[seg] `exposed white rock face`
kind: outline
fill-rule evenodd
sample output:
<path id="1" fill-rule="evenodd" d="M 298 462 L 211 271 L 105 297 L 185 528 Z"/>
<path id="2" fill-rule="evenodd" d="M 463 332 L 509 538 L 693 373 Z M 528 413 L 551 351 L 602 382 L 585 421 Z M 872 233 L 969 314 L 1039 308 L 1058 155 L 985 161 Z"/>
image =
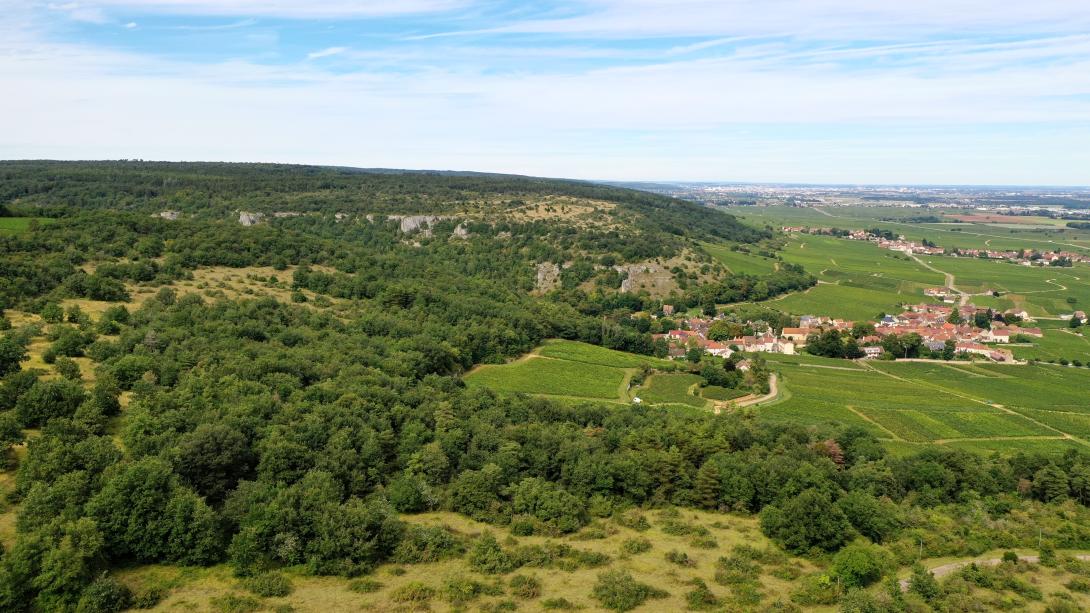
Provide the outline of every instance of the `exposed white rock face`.
<path id="1" fill-rule="evenodd" d="M 452 238 L 466 239 L 470 235 L 467 229 L 464 224 L 459 224 L 454 230 L 452 234 Z"/>
<path id="2" fill-rule="evenodd" d="M 179 219 L 180 215 L 180 211 L 169 210 L 165 210 L 153 215 L 153 217 L 158 217 L 165 220 L 173 221 Z"/>
<path id="3" fill-rule="evenodd" d="M 261 222 L 265 217 L 263 213 L 253 213 L 240 211 L 239 216 L 239 223 L 245 226 L 249 227 Z"/>
<path id="4" fill-rule="evenodd" d="M 558 286 L 561 269 L 557 264 L 550 262 L 542 262 L 537 265 L 536 286 L 537 291 L 546 292 Z"/>
<path id="5" fill-rule="evenodd" d="M 612 267 L 618 272 L 627 276 L 622 281 L 620 289 L 623 292 L 633 292 L 639 289 L 638 285 L 641 278 L 666 276 L 669 277 L 670 273 L 661 266 L 655 263 L 636 263 L 638 264 L 619 265 Z"/>
<path id="6" fill-rule="evenodd" d="M 444 217 L 428 215 L 409 215 L 407 216 L 393 215 L 387 219 L 398 221 L 401 232 L 408 234 L 421 230 L 429 237 L 431 234 L 430 226 L 435 222 L 444 218 Z"/>
<path id="7" fill-rule="evenodd" d="M 293 211 L 283 211 L 281 212 L 274 212 L 273 216 L 277 218 L 285 218 L 296 217 L 302 215 L 302 213 Z"/>
<path id="8" fill-rule="evenodd" d="M 341 222 L 348 218 L 348 214 L 337 212 L 339 213 L 335 213 L 335 221 L 337 222 Z"/>

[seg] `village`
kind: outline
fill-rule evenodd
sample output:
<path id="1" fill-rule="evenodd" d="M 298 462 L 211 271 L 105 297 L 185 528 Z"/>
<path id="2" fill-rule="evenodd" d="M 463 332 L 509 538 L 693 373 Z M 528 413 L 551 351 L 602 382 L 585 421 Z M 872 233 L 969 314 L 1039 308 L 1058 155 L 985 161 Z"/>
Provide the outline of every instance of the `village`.
<path id="1" fill-rule="evenodd" d="M 875 321 L 860 322 L 809 315 L 800 316 L 797 327 L 784 327 L 778 331 L 766 323 L 748 321 L 742 326 L 754 330 L 754 334 L 726 338 L 712 330 L 713 326 L 727 317 L 722 313 L 713 318 L 695 317 L 683 319 L 679 327 L 654 336 L 655 340 L 667 343 L 669 357 L 676 359 L 688 356 L 691 350 L 698 349 L 710 355 L 726 358 L 737 352 L 751 353 L 760 352 L 792 355 L 803 351 L 813 339 L 831 330 L 852 339 L 859 351 L 858 357 L 865 359 L 894 359 L 906 357 L 893 354 L 890 350 L 891 340 L 919 337 L 919 350 L 926 348 L 928 355 L 945 355 L 944 359 L 955 357 L 980 357 L 1002 363 L 1016 362 L 1012 352 L 999 346 L 1012 343 L 1027 342 L 1043 336 L 1042 329 L 1020 325 L 1031 321 L 1025 312 L 998 313 L 969 304 L 961 306 L 922 303 L 906 306 L 902 314 L 886 315 Z M 674 310 L 671 305 L 663 305 L 663 316 L 671 316 Z M 1080 311 L 1074 315 L 1084 321 L 1086 314 Z"/>
<path id="2" fill-rule="evenodd" d="M 818 228 L 785 226 L 781 229 L 787 233 L 796 233 L 835 236 L 851 240 L 867 241 L 875 243 L 882 248 L 911 255 L 941 255 L 1010 261 L 1025 266 L 1069 266 L 1076 262 L 1090 263 L 1090 256 L 1072 251 L 1040 251 L 1032 249 L 1008 250 L 944 248 L 927 241 L 919 242 L 907 240 L 903 235 L 895 236 L 888 232 L 872 230 L 844 230 L 836 228 Z"/>

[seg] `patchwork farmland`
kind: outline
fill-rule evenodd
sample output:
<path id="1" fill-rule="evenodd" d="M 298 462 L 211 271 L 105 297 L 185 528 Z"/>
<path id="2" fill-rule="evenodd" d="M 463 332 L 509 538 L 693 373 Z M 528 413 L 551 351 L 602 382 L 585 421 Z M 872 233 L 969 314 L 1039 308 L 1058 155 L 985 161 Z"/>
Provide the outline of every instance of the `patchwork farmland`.
<path id="1" fill-rule="evenodd" d="M 817 425 L 832 422 L 853 424 L 878 436 L 894 450 L 911 451 L 930 444 L 986 451 L 1048 450 L 1054 452 L 1090 445 L 1090 407 L 1084 391 L 1090 383 L 1090 371 L 1046 365 L 1026 366 L 885 362 L 863 364 L 834 360 L 801 362 L 793 356 L 773 356 L 785 391 L 783 400 L 760 409 L 761 417 L 773 421 Z"/>

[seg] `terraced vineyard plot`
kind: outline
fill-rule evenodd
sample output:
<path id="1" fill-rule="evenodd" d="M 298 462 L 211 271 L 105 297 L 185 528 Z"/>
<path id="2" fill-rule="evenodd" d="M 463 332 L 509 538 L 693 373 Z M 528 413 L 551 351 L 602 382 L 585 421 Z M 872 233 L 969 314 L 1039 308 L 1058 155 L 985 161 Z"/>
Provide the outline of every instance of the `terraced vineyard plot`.
<path id="1" fill-rule="evenodd" d="M 1029 367 L 964 364 L 898 363 L 869 363 L 874 369 L 856 371 L 779 363 L 777 367 L 783 374 L 783 384 L 790 394 L 790 399 L 762 409 L 761 414 L 765 419 L 813 425 L 832 421 L 860 426 L 886 440 L 913 443 L 949 444 L 966 439 L 993 439 L 1005 442 L 1007 451 L 1020 448 L 1021 442 L 1029 437 L 1042 437 L 1049 440 L 1035 442 L 1039 445 L 1062 441 L 1063 434 L 1051 428 L 1048 421 L 983 403 L 986 397 L 979 395 L 990 385 L 1008 386 L 1034 374 Z"/>
<path id="2" fill-rule="evenodd" d="M 709 254 L 736 274 L 752 274 L 756 275 L 767 274 L 774 271 L 778 263 L 772 259 L 732 250 L 729 245 L 723 245 L 706 243 L 702 246 Z"/>
<path id="3" fill-rule="evenodd" d="M 797 424 L 805 426 L 815 426 L 831 424 L 856 426 L 880 438 L 887 439 L 891 438 L 891 432 L 872 421 L 865 419 L 858 414 L 840 404 L 814 401 L 794 396 L 791 399 L 760 409 L 760 415 L 762 419 L 772 422 Z"/>
<path id="4" fill-rule="evenodd" d="M 783 256 L 786 261 L 800 264 L 815 274 L 825 271 L 843 274 L 839 276 L 855 279 L 862 287 L 873 286 L 880 289 L 887 289 L 889 284 L 882 284 L 881 280 L 908 281 L 925 285 L 941 285 L 944 277 L 897 253 L 883 249 L 872 243 L 819 236 L 799 235 L 792 240 L 784 250 Z"/>
<path id="5" fill-rule="evenodd" d="M 689 393 L 691 389 L 702 381 L 701 376 L 688 374 L 657 374 L 650 377 L 641 389 L 637 393 L 643 402 L 654 404 L 683 404 L 696 407 L 703 407 L 708 403 L 703 398 L 699 398 Z"/>
<path id="6" fill-rule="evenodd" d="M 1011 346 L 1010 349 L 1019 360 L 1036 359 L 1044 361 L 1057 361 L 1061 359 L 1074 360 L 1079 360 L 1085 363 L 1090 363 L 1090 338 L 1073 332 L 1064 327 L 1063 329 L 1048 329 L 1042 330 L 1044 337 L 1032 339 L 1032 346 Z"/>
<path id="7" fill-rule="evenodd" d="M 668 360 L 613 350 L 581 342 L 558 340 L 551 340 L 546 342 L 536 351 L 540 356 L 619 368 L 636 368 L 646 365 L 656 368 L 671 369 L 675 368 L 676 364 Z"/>
<path id="8" fill-rule="evenodd" d="M 1031 409 L 1018 407 L 1013 410 L 1074 436 L 1090 440 L 1090 414 L 1083 414 L 1066 412 Z"/>
<path id="9" fill-rule="evenodd" d="M 466 376 L 465 380 L 468 385 L 478 385 L 504 392 L 585 397 L 589 399 L 600 399 L 619 400 L 620 387 L 626 376 L 624 369 L 541 357 L 530 357 L 511 364 L 483 366 Z"/>
<path id="10" fill-rule="evenodd" d="M 899 304 L 922 301 L 924 287 L 943 284 L 943 276 L 897 254 L 868 243 L 818 236 L 796 236 L 784 250 L 783 257 L 786 261 L 802 265 L 819 279 L 819 285 L 805 292 L 793 294 L 775 302 L 776 307 L 796 314 L 813 313 L 855 319 L 871 319 L 881 312 L 899 312 Z"/>
<path id="11" fill-rule="evenodd" d="M 1070 450 L 1086 451 L 1086 447 L 1076 441 L 1051 439 L 1019 439 L 1015 441 L 996 439 L 991 440 L 969 440 L 948 442 L 945 446 L 986 455 L 994 453 L 1006 454 L 1010 453 L 1013 445 L 1020 451 L 1030 454 L 1037 454 L 1060 455 Z"/>
<path id="12" fill-rule="evenodd" d="M 699 391 L 698 384 L 703 380 L 699 375 L 668 372 L 680 369 L 679 363 L 647 356 L 626 353 L 566 340 L 550 340 L 526 357 L 508 364 L 482 366 L 464 376 L 467 385 L 485 387 L 500 392 L 511 392 L 554 397 L 565 402 L 606 401 L 629 404 L 637 395 L 645 405 L 664 404 L 683 405 L 702 408 L 709 405 L 709 398 L 694 395 L 690 390 Z M 651 376 L 642 386 L 629 389 L 626 383 L 643 365 L 655 368 L 658 373 Z M 725 399 L 746 395 L 747 391 L 710 388 L 710 393 Z"/>
<path id="13" fill-rule="evenodd" d="M 733 389 L 716 386 L 708 386 L 700 389 L 700 395 L 706 399 L 718 401 L 726 401 L 731 400 L 745 396 L 750 393 L 746 390 Z"/>
<path id="14" fill-rule="evenodd" d="M 1008 366 L 983 364 L 976 367 L 981 371 L 993 375 L 989 377 L 968 377 L 937 364 L 915 363 L 879 363 L 874 366 L 891 374 L 920 382 L 922 389 L 943 389 L 1011 407 L 1035 408 L 1090 413 L 1090 399 L 1086 390 L 1090 389 L 1090 370 L 1042 365 L 1038 366 Z"/>
<path id="15" fill-rule="evenodd" d="M 922 293 L 911 292 L 901 293 L 840 285 L 820 284 L 804 292 L 791 294 L 782 299 L 770 302 L 769 306 L 794 314 L 821 314 L 855 321 L 872 319 L 878 314 L 884 312 L 900 312 L 900 304 L 908 302 L 918 302 L 923 298 Z"/>

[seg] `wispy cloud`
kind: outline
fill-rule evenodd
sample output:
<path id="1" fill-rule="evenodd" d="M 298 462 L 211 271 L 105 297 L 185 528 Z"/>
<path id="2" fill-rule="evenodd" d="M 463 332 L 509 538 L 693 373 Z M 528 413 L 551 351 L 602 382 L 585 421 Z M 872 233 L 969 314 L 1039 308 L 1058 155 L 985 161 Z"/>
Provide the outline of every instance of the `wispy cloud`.
<path id="1" fill-rule="evenodd" d="M 266 17 L 292 19 L 330 19 L 395 15 L 406 15 L 447 11 L 466 5 L 466 0 L 87 0 L 102 10 L 182 15 Z"/>
<path id="2" fill-rule="evenodd" d="M 326 16 L 358 17 L 389 4 L 319 0 L 312 6 L 277 0 L 102 0 L 95 3 L 109 20 L 98 45 L 64 35 L 73 28 L 33 27 L 25 10 L 0 25 L 0 82 L 22 95 L 0 99 L 0 157 L 118 157 L 289 161 L 382 166 L 464 168 L 579 177 L 849 181 L 1084 183 L 1090 152 L 1090 29 L 1071 3 L 1040 0 L 1030 9 L 976 0 L 919 0 L 909 5 L 842 0 L 673 0 L 566 0 L 560 10 L 486 12 L 497 3 L 469 3 L 471 10 L 442 14 L 454 1 L 411 0 L 405 7 L 436 11 L 425 18 L 321 20 Z M 116 37 L 116 28 L 130 21 L 147 30 L 198 29 L 201 46 L 225 45 L 220 54 L 188 54 L 141 36 Z M 241 46 L 250 33 L 270 36 L 262 45 Z M 473 30 L 475 38 L 428 35 Z M 48 10 L 53 20 L 81 7 Z M 260 24 L 260 32 L 217 32 Z M 195 37 L 176 32 L 175 47 Z M 970 16 L 987 3 L 994 10 Z M 299 24 L 271 17 L 309 20 Z"/>
<path id="3" fill-rule="evenodd" d="M 97 6 L 84 4 L 77 2 L 69 2 L 65 3 L 50 3 L 47 5 L 48 9 L 63 13 L 73 20 L 84 22 L 99 24 L 107 23 L 109 19 L 101 9 Z"/>
<path id="4" fill-rule="evenodd" d="M 312 60 L 341 54 L 348 50 L 346 47 L 329 47 L 324 49 L 312 52 L 307 54 L 307 59 Z"/>

